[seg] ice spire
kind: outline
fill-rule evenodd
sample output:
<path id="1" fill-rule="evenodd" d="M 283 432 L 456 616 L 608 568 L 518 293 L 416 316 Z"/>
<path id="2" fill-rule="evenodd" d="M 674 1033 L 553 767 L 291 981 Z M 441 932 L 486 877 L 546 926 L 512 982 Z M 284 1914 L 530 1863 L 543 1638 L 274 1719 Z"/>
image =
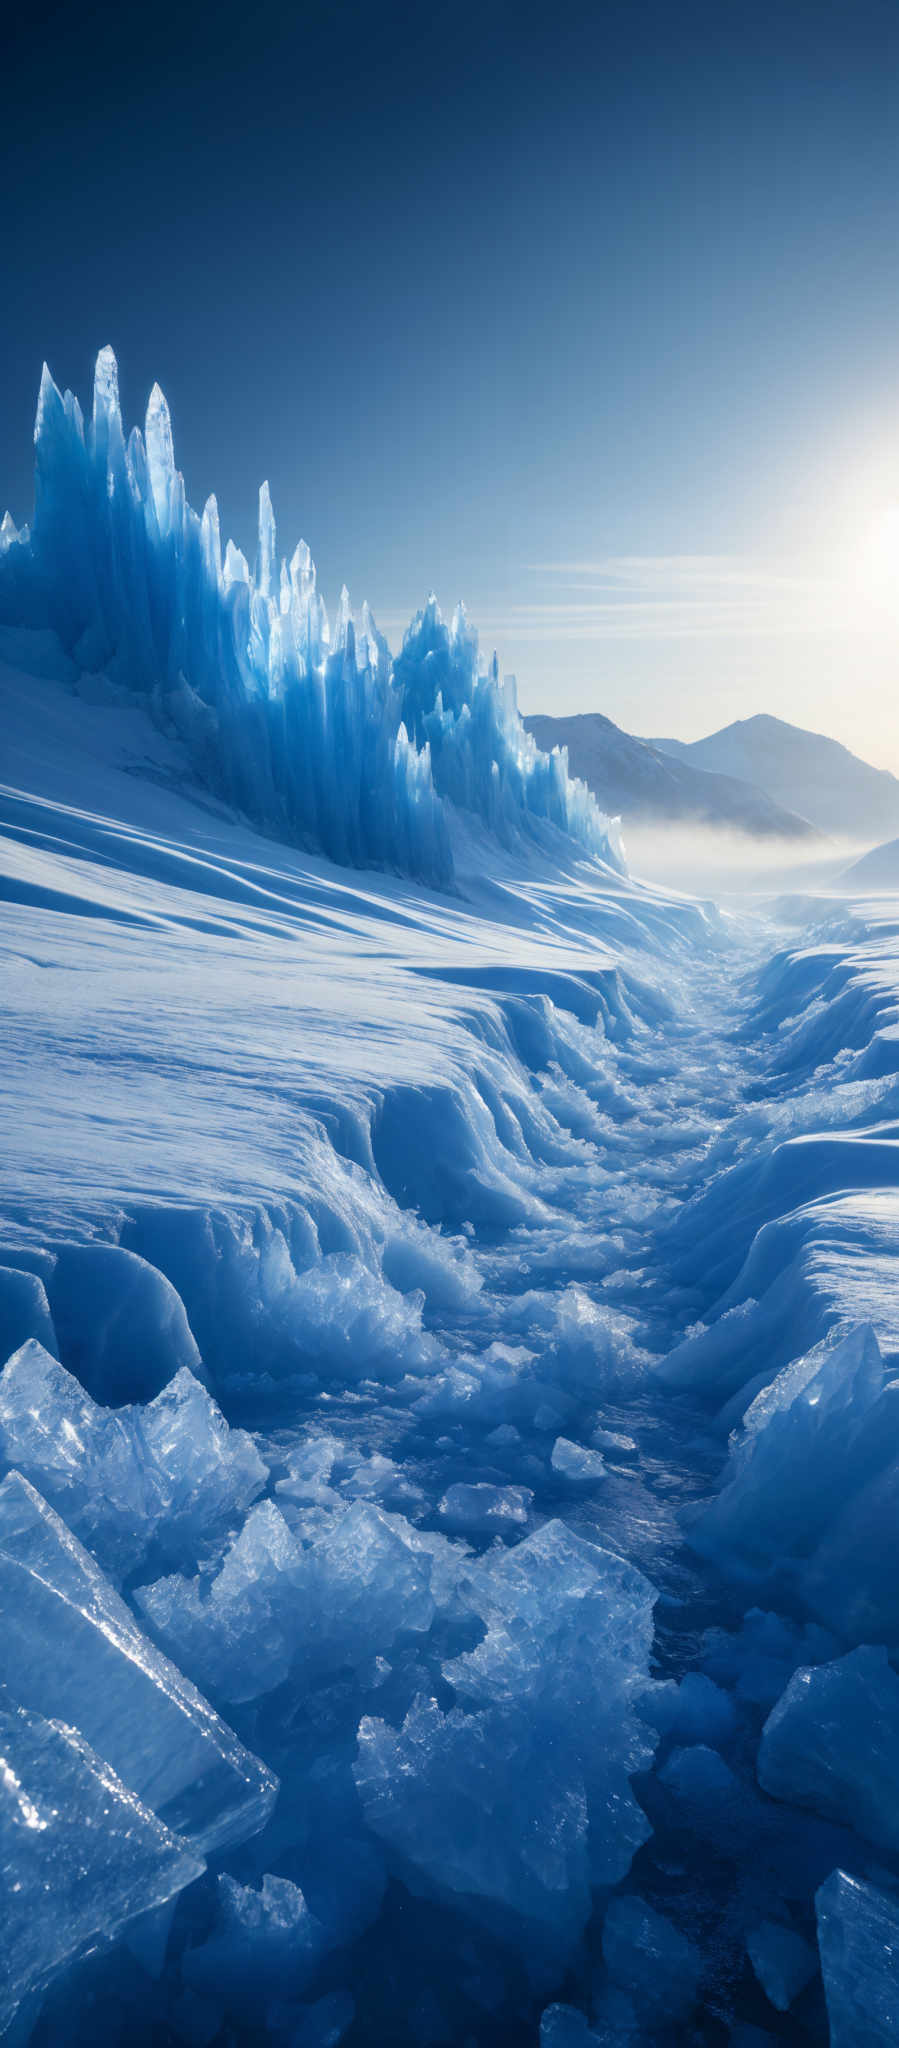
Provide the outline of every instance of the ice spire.
<path id="1" fill-rule="evenodd" d="M 175 471 L 172 428 L 168 404 L 158 383 L 154 383 L 148 402 L 145 426 L 145 437 L 150 489 L 155 510 L 158 530 L 161 537 L 167 535 L 170 529 L 173 506 Z"/>
<path id="2" fill-rule="evenodd" d="M 205 504 L 201 522 L 201 534 L 204 558 L 208 575 L 215 585 L 220 585 L 222 581 L 222 555 L 220 521 L 216 495 L 211 494 Z"/>
<path id="3" fill-rule="evenodd" d="M 64 413 L 63 399 L 45 361 L 42 370 L 34 428 L 34 440 L 36 445 L 42 441 L 52 420 Z"/>
<path id="4" fill-rule="evenodd" d="M 345 583 L 341 589 L 335 628 L 334 646 L 335 652 L 341 652 L 348 647 L 353 624 L 351 604 L 348 588 Z"/>
<path id="5" fill-rule="evenodd" d="M 114 466 L 123 446 L 123 436 L 119 398 L 118 367 L 113 349 L 108 345 L 101 349 L 96 359 L 93 394 L 93 406 L 90 430 L 90 443 L 96 462 L 109 472 Z"/>
<path id="6" fill-rule="evenodd" d="M 101 419 L 120 418 L 118 371 L 117 361 L 112 347 L 108 345 L 100 350 L 96 359 L 93 394 L 93 421 L 95 432 Z"/>
<path id="7" fill-rule="evenodd" d="M 276 527 L 269 485 L 265 480 L 259 491 L 258 540 L 258 555 L 256 581 L 258 591 L 265 599 L 272 596 L 274 588 L 276 557 Z"/>

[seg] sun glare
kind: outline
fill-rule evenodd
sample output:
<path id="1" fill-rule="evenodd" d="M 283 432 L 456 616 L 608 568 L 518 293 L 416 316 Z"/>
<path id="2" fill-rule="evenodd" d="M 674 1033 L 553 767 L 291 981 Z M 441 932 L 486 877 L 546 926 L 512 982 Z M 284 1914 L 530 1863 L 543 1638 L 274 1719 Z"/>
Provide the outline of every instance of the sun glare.
<path id="1" fill-rule="evenodd" d="M 899 501 L 881 508 L 867 529 L 858 552 L 857 574 L 860 590 L 879 607 L 887 607 L 899 615 Z"/>

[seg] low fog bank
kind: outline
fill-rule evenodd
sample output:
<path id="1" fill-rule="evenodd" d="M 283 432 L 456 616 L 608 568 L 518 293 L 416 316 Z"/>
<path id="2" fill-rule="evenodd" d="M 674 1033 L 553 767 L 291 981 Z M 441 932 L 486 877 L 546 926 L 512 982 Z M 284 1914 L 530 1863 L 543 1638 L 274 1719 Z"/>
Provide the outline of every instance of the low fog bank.
<path id="1" fill-rule="evenodd" d="M 876 842 L 829 838 L 801 842 L 801 857 L 795 839 L 759 837 L 700 824 L 622 825 L 625 856 L 631 875 L 695 895 L 714 898 L 761 893 L 769 897 L 773 891 L 813 891 L 840 887 L 845 870 Z"/>

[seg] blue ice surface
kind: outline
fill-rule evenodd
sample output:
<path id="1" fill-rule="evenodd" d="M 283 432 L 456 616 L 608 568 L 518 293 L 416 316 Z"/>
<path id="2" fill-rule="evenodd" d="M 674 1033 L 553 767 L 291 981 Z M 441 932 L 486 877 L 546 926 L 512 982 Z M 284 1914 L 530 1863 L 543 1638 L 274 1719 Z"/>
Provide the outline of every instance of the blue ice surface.
<path id="1" fill-rule="evenodd" d="M 702 1963 L 698 1950 L 668 1919 L 636 1895 L 623 1895 L 611 1901 L 603 1923 L 602 1954 L 612 1984 L 623 1989 L 629 1997 L 639 2021 L 649 2030 L 654 2026 L 668 2026 L 687 2017 L 697 2002 Z"/>
<path id="2" fill-rule="evenodd" d="M 269 1770 L 248 1752 L 191 1684 L 141 1634 L 130 1611 L 92 1557 L 32 1485 L 14 1470 L 0 1485 L 0 1588 L 4 1617 L 0 1654 L 0 1682 L 18 1699 L 50 1720 L 56 1719 L 64 1690 L 66 1711 L 84 1738 L 138 1799 L 202 1853 L 242 1839 L 262 1826 L 273 1805 L 278 1784 Z"/>
<path id="3" fill-rule="evenodd" d="M 764 1726 L 758 1751 L 759 1781 L 770 1794 L 854 1827 L 863 1836 L 887 1850 L 899 1851 L 899 1681 L 883 1646 L 859 1648 L 835 1662 L 797 1670 Z"/>
<path id="4" fill-rule="evenodd" d="M 747 1940 L 747 1949 L 753 1969 L 772 2006 L 779 2012 L 786 2012 L 817 1972 L 817 1955 L 813 1946 L 791 1928 L 777 1923 L 764 1922 L 750 1934 Z"/>
<path id="5" fill-rule="evenodd" d="M 764 1573 L 790 1559 L 808 1556 L 843 1504 L 899 1450 L 899 1388 L 886 1376 L 875 1333 L 869 1325 L 835 1325 L 811 1352 L 787 1366 L 753 1399 L 732 1439 L 725 1483 L 692 1537 L 707 1554 L 721 1559 L 732 1557 L 739 1569 Z"/>
<path id="6" fill-rule="evenodd" d="M 479 656 L 478 641 L 461 607 L 447 626 L 433 597 L 411 625 L 395 661 L 365 605 L 356 624 L 344 589 L 332 633 L 305 542 L 280 561 L 268 484 L 261 487 L 255 568 L 230 541 L 223 551 L 216 500 L 210 496 L 200 517 L 191 509 L 175 462 L 170 412 L 158 385 L 151 392 L 143 430 L 123 431 L 115 354 L 105 347 L 97 359 L 91 415 L 86 423 L 76 397 L 61 394 L 44 366 L 35 426 L 36 486 L 33 523 L 20 532 L 7 516 L 0 532 L 0 625 L 56 635 L 62 674 L 100 673 L 107 683 L 141 699 L 186 740 L 195 763 L 218 792 L 263 828 L 359 866 L 388 868 L 446 886 L 453 880 L 453 856 L 445 800 L 474 815 L 504 842 L 550 829 L 572 837 L 582 850 L 620 867 L 613 831 L 583 784 L 570 779 L 563 753 L 542 754 L 519 718 L 514 683 Z"/>
<path id="7" fill-rule="evenodd" d="M 305 556 L 278 581 L 267 497 L 254 575 L 185 509 L 162 402 L 126 450 L 106 358 L 90 425 L 46 383 L 38 422 L 38 511 L 32 538 L 3 527 L 0 669 L 8 779 L 0 790 L 5 1100 L 15 1101 L 14 1141 L 0 1153 L 0 1872 L 8 1897 L 0 2018 L 16 2048 L 175 2048 L 385 2048 L 714 2048 L 895 2039 L 899 1449 L 896 1441 L 899 1203 L 899 922 L 893 902 L 793 909 L 819 932 L 742 924 L 629 878 L 603 857 L 593 809 L 520 736 L 512 694 L 479 662 L 469 627 L 426 610 L 393 663 L 366 618 L 329 639 Z"/>
<path id="8" fill-rule="evenodd" d="M 830 2029 L 830 2048 L 889 2048 L 899 2033 L 899 1898 L 836 1869 L 815 1897 L 820 1955 Z"/>
<path id="9" fill-rule="evenodd" d="M 182 1836 L 166 1827 L 74 1729 L 57 1719 L 46 1719 L 21 1707 L 0 1705 L 0 1868 L 3 1896 L 3 1955 L 0 1964 L 0 2031 L 5 2031 L 21 2005 L 42 1990 L 65 1965 L 102 1941 L 112 1941 L 133 1916 L 164 1903 L 203 1872 L 204 1861 Z"/>

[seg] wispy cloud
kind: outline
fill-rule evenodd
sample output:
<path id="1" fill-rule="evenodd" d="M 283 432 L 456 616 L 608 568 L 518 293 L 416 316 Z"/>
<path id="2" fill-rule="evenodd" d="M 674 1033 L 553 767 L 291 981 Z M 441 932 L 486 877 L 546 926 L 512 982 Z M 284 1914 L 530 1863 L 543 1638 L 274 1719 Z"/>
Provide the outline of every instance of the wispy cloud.
<path id="1" fill-rule="evenodd" d="M 498 646 L 523 640 L 565 642 L 633 641 L 639 642 L 776 640 L 864 633 L 867 623 L 858 585 L 846 571 L 832 562 L 766 561 L 743 556 L 695 553 L 662 555 L 611 555 L 591 560 L 534 562 L 521 572 L 522 595 L 472 607 L 483 645 Z M 399 638 L 408 621 L 392 614 L 378 621 L 390 638 Z M 867 624 L 872 631 L 880 621 L 872 617 Z"/>
<path id="2" fill-rule="evenodd" d="M 488 633 L 532 636 L 544 634 L 571 639 L 640 639 L 647 640 L 802 635 L 835 631 L 847 623 L 846 590 L 831 578 L 796 565 L 787 567 L 734 556 L 703 554 L 605 556 L 594 560 L 535 563 L 526 572 L 536 586 L 533 596 L 506 606 L 483 620 Z"/>

